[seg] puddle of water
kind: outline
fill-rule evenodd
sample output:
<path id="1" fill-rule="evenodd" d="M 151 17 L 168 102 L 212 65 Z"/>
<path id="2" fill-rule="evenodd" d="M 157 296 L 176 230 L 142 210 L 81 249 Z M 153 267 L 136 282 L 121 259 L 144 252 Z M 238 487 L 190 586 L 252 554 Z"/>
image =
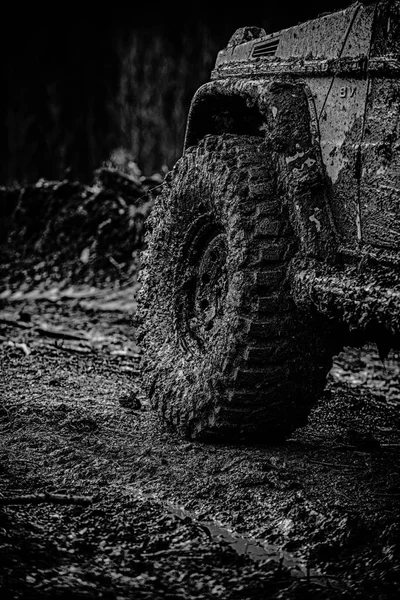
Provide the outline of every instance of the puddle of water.
<path id="1" fill-rule="evenodd" d="M 241 535 L 213 521 L 204 521 L 198 520 L 196 514 L 174 505 L 167 501 L 157 499 L 155 495 L 151 496 L 162 504 L 166 510 L 178 518 L 183 520 L 188 518 L 209 531 L 210 539 L 221 540 L 229 544 L 234 551 L 239 555 L 245 555 L 255 562 L 260 563 L 273 562 L 277 567 L 282 566 L 287 569 L 292 577 L 307 579 L 316 579 L 319 586 L 326 588 L 333 588 L 339 591 L 343 591 L 347 588 L 344 583 L 331 578 L 323 574 L 319 569 L 311 568 L 307 568 L 307 564 L 305 560 L 281 549 L 277 546 L 272 544 L 260 544 L 253 541 L 249 538 Z"/>
<path id="2" fill-rule="evenodd" d="M 288 552 L 284 551 L 278 546 L 271 544 L 260 544 L 225 527 L 214 521 L 207 521 L 199 520 L 195 513 L 174 505 L 168 501 L 159 498 L 154 494 L 136 490 L 135 488 L 134 495 L 143 500 L 152 500 L 163 506 L 165 510 L 177 518 L 181 520 L 189 519 L 200 526 L 208 532 L 211 539 L 222 541 L 230 545 L 233 550 L 239 555 L 245 555 L 255 562 L 261 563 L 272 562 L 278 566 L 280 565 L 289 570 L 292 576 L 304 578 L 316 576 L 321 578 L 321 573 L 315 569 L 308 569 L 305 561 Z"/>
<path id="3" fill-rule="evenodd" d="M 278 569 L 279 565 L 287 569 L 292 577 L 307 579 L 315 579 L 317 584 L 321 587 L 335 588 L 337 590 L 342 591 L 346 589 L 346 584 L 323 574 L 318 568 L 307 568 L 307 561 L 272 544 L 260 544 L 225 527 L 214 521 L 204 521 L 198 518 L 196 513 L 187 510 L 157 496 L 153 493 L 146 492 L 127 486 L 127 490 L 140 500 L 150 500 L 162 505 L 168 513 L 181 520 L 188 519 L 208 531 L 211 539 L 227 542 L 238 555 L 246 555 L 253 561 L 261 564 L 269 562 L 274 563 Z"/>
<path id="4" fill-rule="evenodd" d="M 234 551 L 239 555 L 245 555 L 255 562 L 263 562 L 272 561 L 289 569 L 294 576 L 307 577 L 306 567 L 301 560 L 290 554 L 282 550 L 277 546 L 270 544 L 261 545 L 213 521 L 198 521 L 196 514 L 175 506 L 169 502 L 165 501 L 160 501 L 167 511 L 182 520 L 188 518 L 196 522 L 209 532 L 210 538 L 223 541 L 229 544 Z M 314 571 L 313 575 L 318 574 Z M 311 575 L 311 570 L 308 574 Z"/>

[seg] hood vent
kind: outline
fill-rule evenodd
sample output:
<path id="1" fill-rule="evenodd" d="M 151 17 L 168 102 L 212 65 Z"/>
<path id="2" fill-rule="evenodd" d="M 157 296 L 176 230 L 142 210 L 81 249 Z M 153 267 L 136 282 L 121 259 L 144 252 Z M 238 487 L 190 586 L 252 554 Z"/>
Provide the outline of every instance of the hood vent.
<path id="1" fill-rule="evenodd" d="M 267 57 L 275 56 L 279 43 L 279 37 L 274 39 L 268 40 L 255 45 L 252 52 L 252 58 L 264 57 L 269 56 Z"/>

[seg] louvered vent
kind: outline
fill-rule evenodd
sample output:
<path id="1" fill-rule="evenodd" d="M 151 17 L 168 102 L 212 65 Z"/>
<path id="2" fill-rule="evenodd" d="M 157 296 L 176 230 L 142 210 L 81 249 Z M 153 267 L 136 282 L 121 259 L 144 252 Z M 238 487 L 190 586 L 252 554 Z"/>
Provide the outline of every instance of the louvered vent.
<path id="1" fill-rule="evenodd" d="M 275 56 L 279 43 L 279 37 L 274 39 L 265 41 L 258 44 L 254 46 L 252 54 L 252 58 L 262 57 L 269 56 Z"/>

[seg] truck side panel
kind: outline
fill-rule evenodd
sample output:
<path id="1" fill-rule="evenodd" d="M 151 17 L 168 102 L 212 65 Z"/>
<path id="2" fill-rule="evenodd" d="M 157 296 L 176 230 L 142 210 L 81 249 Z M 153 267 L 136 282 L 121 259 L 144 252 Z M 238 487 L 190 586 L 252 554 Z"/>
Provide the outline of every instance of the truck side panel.
<path id="1" fill-rule="evenodd" d="M 393 73 L 388 72 L 386 77 L 372 77 L 366 113 L 365 131 L 362 149 L 362 172 L 360 196 L 361 202 L 361 220 L 363 241 L 369 245 L 400 251 L 400 82 L 399 78 L 400 54 L 400 3 L 394 2 L 389 5 L 379 7 L 376 21 L 377 25 L 370 59 L 386 57 L 389 63 L 398 64 Z"/>

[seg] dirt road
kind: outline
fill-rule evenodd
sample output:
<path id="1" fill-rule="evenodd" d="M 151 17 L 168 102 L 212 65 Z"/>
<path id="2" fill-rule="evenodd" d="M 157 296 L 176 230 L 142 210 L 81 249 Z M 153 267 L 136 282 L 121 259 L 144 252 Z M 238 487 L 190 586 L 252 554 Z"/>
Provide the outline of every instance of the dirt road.
<path id="1" fill-rule="evenodd" d="M 400 588 L 399 525 L 400 471 L 400 362 L 393 352 L 383 366 L 373 348 L 348 351 L 336 358 L 325 392 L 313 412 L 309 424 L 280 446 L 206 445 L 184 441 L 162 427 L 140 392 L 139 356 L 133 324 L 135 287 L 121 289 L 71 288 L 61 292 L 57 287 L 30 291 L 22 289 L 2 293 L 0 316 L 0 432 L 0 505 L 1 598 L 251 598 L 396 598 Z"/>

